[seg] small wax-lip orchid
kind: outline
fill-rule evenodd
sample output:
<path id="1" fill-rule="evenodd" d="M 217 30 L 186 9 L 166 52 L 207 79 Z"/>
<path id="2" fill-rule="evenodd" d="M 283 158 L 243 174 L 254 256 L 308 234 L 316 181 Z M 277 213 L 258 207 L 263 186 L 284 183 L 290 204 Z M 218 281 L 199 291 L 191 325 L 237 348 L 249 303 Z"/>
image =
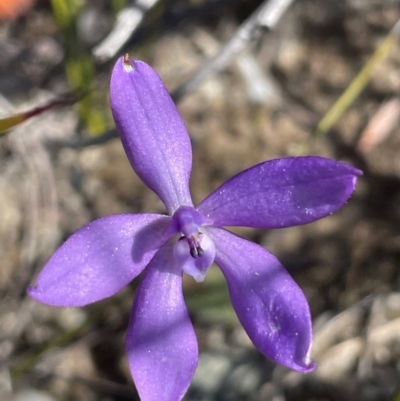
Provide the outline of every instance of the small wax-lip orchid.
<path id="1" fill-rule="evenodd" d="M 145 63 L 124 57 L 118 60 L 112 73 L 110 98 L 113 115 L 127 156 L 135 172 L 161 199 L 169 215 L 145 214 L 121 214 L 95 220 L 72 235 L 54 254 L 38 277 L 36 285 L 28 289 L 30 296 L 43 303 L 56 306 L 82 306 L 108 297 L 120 290 L 143 271 L 143 276 L 136 293 L 126 339 L 127 352 L 130 370 L 142 401 L 177 401 L 182 399 L 193 377 L 198 361 L 198 345 L 182 293 L 182 276 L 184 271 L 200 282 L 213 262 L 219 266 L 226 278 L 232 303 L 240 322 L 257 348 L 271 360 L 305 374 L 316 367 L 310 359 L 312 329 L 309 308 L 303 293 L 277 259 L 262 247 L 239 237 L 222 228 L 226 226 L 243 226 L 259 228 L 279 228 L 309 223 L 337 211 L 353 192 L 360 171 L 346 164 L 320 157 L 292 157 L 266 161 L 241 172 L 220 186 L 195 208 L 192 202 L 189 187 L 192 158 L 190 139 L 183 122 L 163 83 L 155 71 Z"/>

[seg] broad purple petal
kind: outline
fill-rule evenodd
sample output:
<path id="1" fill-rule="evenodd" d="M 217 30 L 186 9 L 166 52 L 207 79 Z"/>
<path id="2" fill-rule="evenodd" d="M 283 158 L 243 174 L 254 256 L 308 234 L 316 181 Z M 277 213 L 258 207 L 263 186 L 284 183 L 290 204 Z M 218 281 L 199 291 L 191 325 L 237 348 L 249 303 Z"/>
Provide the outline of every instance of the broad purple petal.
<path id="1" fill-rule="evenodd" d="M 172 251 L 172 242 L 170 241 L 156 254 L 145 271 L 144 276 L 137 291 L 127 334 L 127 351 L 131 372 L 140 397 L 141 401 L 180 401 L 187 390 L 195 371 L 198 360 L 198 349 L 196 337 L 185 304 L 182 292 L 182 269 L 174 263 Z"/>
<path id="2" fill-rule="evenodd" d="M 227 281 L 232 303 L 240 321 L 253 343 L 264 355 L 278 363 L 304 373 L 311 371 L 315 368 L 315 364 L 310 361 L 310 354 L 312 339 L 312 326 L 308 304 L 304 294 L 281 264 L 275 257 L 260 246 L 240 238 L 225 230 L 216 228 L 209 228 L 208 231 L 216 246 L 217 250 L 215 261 L 221 269 Z"/>
<path id="3" fill-rule="evenodd" d="M 124 287 L 142 271 L 162 244 L 162 234 L 171 219 L 165 216 L 150 214 L 127 214 L 110 216 L 93 221 L 76 232 L 55 252 L 39 275 L 35 286 L 28 289 L 29 295 L 38 301 L 55 306 L 82 306 L 111 296 Z"/>
<path id="4" fill-rule="evenodd" d="M 160 78 L 152 68 L 143 62 L 128 60 L 120 57 L 115 66 L 111 77 L 110 98 L 112 113 L 126 153 L 133 168 L 138 175 L 162 200 L 170 215 L 181 205 L 192 206 L 189 188 L 189 181 L 192 161 L 191 143 L 185 126 L 168 92 Z"/>
<path id="5" fill-rule="evenodd" d="M 215 226 L 243 226 L 259 228 L 278 228 L 306 224 L 337 211 L 346 201 L 354 190 L 357 177 L 361 172 L 349 165 L 325 158 L 308 156 L 310 157 L 295 157 L 271 160 L 257 165 L 238 174 L 223 184 L 211 194 L 198 206 L 198 210 L 212 219 Z"/>

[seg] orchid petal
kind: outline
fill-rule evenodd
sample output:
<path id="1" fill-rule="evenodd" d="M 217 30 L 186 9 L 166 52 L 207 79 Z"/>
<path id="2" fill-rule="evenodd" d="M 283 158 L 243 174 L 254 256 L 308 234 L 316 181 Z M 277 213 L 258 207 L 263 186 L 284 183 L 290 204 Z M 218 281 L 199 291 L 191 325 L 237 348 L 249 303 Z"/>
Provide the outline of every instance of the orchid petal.
<path id="1" fill-rule="evenodd" d="M 315 366 L 310 360 L 310 354 L 312 338 L 312 325 L 307 301 L 301 290 L 276 258 L 260 246 L 238 237 L 225 230 L 216 228 L 208 228 L 209 235 L 213 239 L 217 249 L 215 261 L 222 271 L 227 281 L 232 304 L 241 323 L 256 347 L 265 355 L 276 362 L 295 370 L 305 373 L 313 370 Z"/>
<path id="2" fill-rule="evenodd" d="M 160 249 L 146 269 L 141 283 L 137 291 L 127 334 L 127 351 L 130 369 L 141 401 L 177 401 L 181 400 L 189 385 L 194 374 L 198 360 L 198 349 L 196 337 L 185 304 L 182 291 L 182 268 L 173 262 L 172 240 Z"/>
<path id="3" fill-rule="evenodd" d="M 216 226 L 243 226 L 259 228 L 278 228 L 299 225 L 309 223 L 337 211 L 346 201 L 354 190 L 357 176 L 362 173 L 349 165 L 320 157 L 292 157 L 273 160 L 259 164 L 238 174 L 223 184 L 205 199 L 197 208 L 202 213 L 211 218 Z"/>
<path id="4" fill-rule="evenodd" d="M 160 78 L 152 68 L 143 62 L 120 58 L 115 65 L 111 79 L 110 95 L 111 107 L 116 125 L 120 134 L 125 151 L 133 168 L 140 178 L 161 198 L 170 215 L 180 206 L 184 205 L 193 206 L 189 190 L 189 179 L 192 163 L 192 155 L 190 139 L 183 122 L 168 92 Z"/>
<path id="5" fill-rule="evenodd" d="M 38 277 L 36 285 L 28 289 L 29 295 L 38 301 L 55 306 L 82 306 L 108 297 L 113 295 L 125 286 L 141 272 L 162 244 L 162 232 L 171 220 L 167 217 L 153 214 L 127 214 L 110 216 L 93 221 L 76 232 L 55 252 Z"/>

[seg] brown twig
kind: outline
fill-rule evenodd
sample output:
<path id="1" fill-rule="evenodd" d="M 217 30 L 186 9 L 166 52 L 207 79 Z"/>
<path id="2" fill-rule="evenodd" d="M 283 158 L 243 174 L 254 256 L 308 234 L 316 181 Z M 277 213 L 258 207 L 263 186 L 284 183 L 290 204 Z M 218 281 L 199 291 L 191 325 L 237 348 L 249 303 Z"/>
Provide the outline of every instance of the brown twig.
<path id="1" fill-rule="evenodd" d="M 98 45 L 93 50 L 93 56 L 100 62 L 105 62 L 113 58 L 133 35 L 142 22 L 147 11 L 153 7 L 160 0 L 137 0 L 136 2 L 123 9 L 117 16 L 115 26 L 106 38 Z"/>
<path id="2" fill-rule="evenodd" d="M 247 20 L 245 20 L 232 37 L 218 52 L 215 56 L 206 61 L 190 78 L 170 94 L 177 104 L 184 96 L 193 91 L 203 82 L 208 78 L 225 69 L 233 59 L 247 47 L 249 43 L 257 39 L 264 33 L 273 29 L 278 23 L 284 13 L 293 2 L 295 0 L 269 0 L 262 3 Z M 52 141 L 51 145 L 57 147 L 63 147 L 80 148 L 105 143 L 118 136 L 117 130 L 110 130 L 95 138 L 83 139 L 79 139 L 72 141 Z M 113 48 L 114 54 L 118 51 Z M 126 42 L 120 42 L 121 46 Z"/>
<path id="3" fill-rule="evenodd" d="M 186 94 L 193 91 L 203 82 L 208 78 L 225 69 L 234 58 L 248 46 L 248 44 L 261 36 L 263 32 L 269 31 L 275 27 L 284 13 L 294 0 L 271 0 L 269 1 L 264 1 L 242 25 L 238 29 L 232 37 L 219 51 L 215 56 L 208 60 L 185 82 L 178 87 L 171 95 L 175 102 L 179 102 Z"/>

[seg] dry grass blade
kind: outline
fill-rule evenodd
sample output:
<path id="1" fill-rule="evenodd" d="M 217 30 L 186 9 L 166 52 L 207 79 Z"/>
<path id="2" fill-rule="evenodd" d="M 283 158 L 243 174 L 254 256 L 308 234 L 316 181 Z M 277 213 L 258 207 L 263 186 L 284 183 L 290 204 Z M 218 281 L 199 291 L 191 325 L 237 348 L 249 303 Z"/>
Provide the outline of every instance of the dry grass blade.
<path id="1" fill-rule="evenodd" d="M 116 23 L 113 29 L 103 41 L 93 49 L 93 55 L 98 61 L 105 62 L 114 57 L 131 37 L 140 25 L 147 11 L 154 7 L 158 0 L 137 0 L 135 3 L 123 9 L 117 16 Z"/>
<path id="2" fill-rule="evenodd" d="M 24 112 L 14 113 L 12 115 L 0 118 L 0 135 L 4 134 L 8 132 L 13 128 L 19 124 L 33 117 L 41 114 L 46 111 L 53 110 L 58 108 L 70 106 L 81 100 L 85 96 L 85 92 L 75 91 L 76 92 L 71 92 L 57 98 L 46 103 L 42 106 L 38 106 L 30 109 Z"/>
<path id="3" fill-rule="evenodd" d="M 269 1 L 264 1 L 237 30 L 230 40 L 223 46 L 215 56 L 208 60 L 185 82 L 176 89 L 172 94 L 174 101 L 178 102 L 188 93 L 193 91 L 205 80 L 211 76 L 225 69 L 234 58 L 248 46 L 251 41 L 259 37 L 263 30 L 273 29 L 276 25 L 281 17 L 294 0 L 271 0 Z"/>
<path id="4" fill-rule="evenodd" d="M 318 124 L 314 134 L 317 135 L 322 135 L 327 133 L 360 94 L 368 84 L 371 78 L 373 72 L 377 64 L 381 63 L 390 53 L 397 43 L 400 35 L 400 21 L 397 22 L 390 32 L 381 43 L 361 70 L 339 98 L 323 117 Z"/>

